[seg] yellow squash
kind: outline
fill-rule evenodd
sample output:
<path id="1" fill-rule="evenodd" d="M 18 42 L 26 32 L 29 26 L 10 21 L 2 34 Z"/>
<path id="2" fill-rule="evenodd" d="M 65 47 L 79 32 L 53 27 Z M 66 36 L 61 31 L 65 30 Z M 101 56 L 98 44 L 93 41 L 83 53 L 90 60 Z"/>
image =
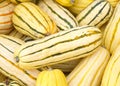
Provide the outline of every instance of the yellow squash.
<path id="1" fill-rule="evenodd" d="M 66 78 L 62 71 L 58 69 L 55 69 L 51 70 L 45 70 L 41 72 L 40 73 L 38 76 L 36 84 L 36 86 L 68 86 L 67 83 Z"/>

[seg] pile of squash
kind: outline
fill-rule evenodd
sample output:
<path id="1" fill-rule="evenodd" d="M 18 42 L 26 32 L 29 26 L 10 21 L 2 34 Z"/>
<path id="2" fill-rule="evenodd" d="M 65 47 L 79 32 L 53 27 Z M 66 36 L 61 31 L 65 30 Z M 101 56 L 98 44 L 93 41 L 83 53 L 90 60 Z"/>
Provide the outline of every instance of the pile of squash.
<path id="1" fill-rule="evenodd" d="M 120 0 L 0 0 L 0 86 L 120 86 L 120 79 L 119 75 L 120 71 L 120 27 L 120 17 L 119 13 L 120 9 Z"/>

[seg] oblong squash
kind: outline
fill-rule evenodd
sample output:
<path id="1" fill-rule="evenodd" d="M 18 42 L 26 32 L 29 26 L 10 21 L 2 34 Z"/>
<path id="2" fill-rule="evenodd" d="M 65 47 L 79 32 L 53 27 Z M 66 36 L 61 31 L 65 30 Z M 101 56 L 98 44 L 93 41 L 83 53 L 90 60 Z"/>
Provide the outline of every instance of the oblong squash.
<path id="1" fill-rule="evenodd" d="M 120 26 L 119 27 L 120 23 L 120 14 L 119 16 L 120 10 L 120 2 L 119 2 L 116 7 L 112 16 L 105 29 L 103 36 L 103 45 L 111 52 L 109 53 L 113 53 L 118 45 L 120 44 L 120 38 L 119 33 L 120 35 L 120 28 L 119 30 Z"/>
<path id="2" fill-rule="evenodd" d="M 15 7 L 14 12 L 12 17 L 13 25 L 17 30 L 25 35 L 27 35 L 35 39 L 38 39 L 54 33 L 57 32 L 57 27 L 53 20 L 51 20 L 49 16 L 38 7 L 38 6 L 31 2 L 24 2 L 20 4 Z"/>
<path id="3" fill-rule="evenodd" d="M 16 81 L 22 86 L 35 86 L 36 80 L 37 77 L 40 71 L 36 70 L 28 70 L 20 68 L 16 62 L 14 58 L 14 57 L 13 53 L 16 48 L 20 47 L 20 45 L 24 43 L 23 41 L 17 38 L 5 35 L 0 35 L 0 72 L 11 79 Z"/>
<path id="4" fill-rule="evenodd" d="M 80 26 L 85 25 L 89 25 L 99 27 L 101 26 L 109 20 L 113 12 L 113 9 L 109 2 L 106 0 L 96 0 L 93 2 L 82 11 L 78 14 L 76 18 Z"/>
<path id="5" fill-rule="evenodd" d="M 120 86 L 120 74 L 119 76 L 120 72 L 120 45 L 118 45 L 118 46 L 115 50 L 110 59 L 105 70 L 102 80 L 101 86 Z"/>
<path id="6" fill-rule="evenodd" d="M 24 44 L 14 52 L 14 56 L 18 61 L 20 67 L 26 69 L 31 69 L 38 68 L 43 66 L 50 65 L 54 64 L 61 63 L 75 59 L 81 58 L 89 55 L 93 53 L 101 44 L 102 40 L 102 36 L 101 32 L 98 28 L 90 26 L 82 26 L 84 27 L 79 27 L 63 31 L 60 32 L 49 36 L 42 39 L 37 40 L 29 42 Z"/>
<path id="7" fill-rule="evenodd" d="M 38 5 L 42 10 L 43 8 L 43 12 L 44 10 L 48 15 L 49 13 L 50 18 L 53 19 L 57 26 L 58 26 L 59 30 L 65 30 L 73 28 L 78 26 L 78 23 L 75 17 L 65 8 L 61 6 L 55 2 L 53 1 L 55 0 L 39 0 Z"/>
<path id="8" fill-rule="evenodd" d="M 80 62 L 75 68 L 67 77 L 67 81 L 69 85 L 70 86 L 100 86 L 100 82 L 102 81 L 102 77 L 104 72 L 104 70 L 109 60 L 110 56 L 110 53 L 107 51 L 108 50 L 102 47 L 100 47 L 95 53 L 85 58 L 83 58 Z M 116 85 L 112 85 L 110 86 L 114 86 Z"/>

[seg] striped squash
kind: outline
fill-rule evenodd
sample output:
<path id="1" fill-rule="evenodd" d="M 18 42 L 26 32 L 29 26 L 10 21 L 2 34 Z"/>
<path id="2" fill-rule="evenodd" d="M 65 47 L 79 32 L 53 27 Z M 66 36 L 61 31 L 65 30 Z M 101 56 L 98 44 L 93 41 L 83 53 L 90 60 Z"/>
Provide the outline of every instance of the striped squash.
<path id="1" fill-rule="evenodd" d="M 100 30 L 97 28 L 89 26 L 82 26 L 84 27 L 79 27 L 63 31 L 60 32 L 49 36 L 42 39 L 37 40 L 23 44 L 22 46 L 15 50 L 14 54 L 20 67 L 26 69 L 32 69 L 42 67 L 47 65 L 51 65 L 59 63 L 61 63 L 72 60 L 84 57 L 89 55 L 93 53 L 101 44 L 102 35 Z"/>
<path id="2" fill-rule="evenodd" d="M 80 26 L 84 25 L 88 25 L 100 27 L 101 26 L 109 20 L 113 12 L 113 9 L 109 2 L 106 0 L 96 0 L 93 2 L 86 8 L 84 10 L 78 14 L 76 18 Z"/>
<path id="3" fill-rule="evenodd" d="M 104 71 L 105 68 L 109 60 L 110 56 L 109 51 L 108 53 L 107 49 L 100 47 L 95 53 L 90 56 L 88 56 L 88 57 L 81 60 L 80 62 L 75 68 L 67 77 L 67 81 L 69 85 L 70 86 L 100 86 L 100 82 L 101 82 Z M 112 85 L 110 86 L 114 86 L 116 85 Z"/>
<path id="4" fill-rule="evenodd" d="M 73 28 L 78 26 L 78 23 L 74 16 L 66 9 L 58 4 L 52 0 L 39 0 L 38 5 L 41 9 L 44 9 L 42 10 L 49 14 L 50 18 L 54 20 L 57 25 L 60 31 L 61 30 L 65 30 Z"/>
<path id="5" fill-rule="evenodd" d="M 10 0 L 12 3 L 17 4 L 24 2 L 29 2 L 33 0 Z"/>
<path id="6" fill-rule="evenodd" d="M 46 13 L 41 10 L 38 6 L 31 2 L 24 2 L 20 4 L 15 7 L 13 17 L 12 16 L 13 25 L 18 31 L 33 38 L 34 39 L 38 39 L 54 33 L 57 32 L 57 28 L 56 24 L 52 21 Z"/>
<path id="7" fill-rule="evenodd" d="M 12 17 L 11 19 L 13 12 L 14 6 L 10 1 L 6 0 L 0 0 L 0 34 L 7 34 L 13 29 L 12 24 Z"/>
<path id="8" fill-rule="evenodd" d="M 115 50 L 115 51 L 112 55 L 108 63 L 103 76 L 101 86 L 120 86 L 120 45 L 118 45 L 118 46 Z"/>
<path id="9" fill-rule="evenodd" d="M 35 86 L 36 80 L 37 77 L 40 71 L 36 70 L 24 70 L 19 67 L 14 58 L 14 54 L 13 53 L 16 48 L 20 47 L 20 45 L 24 43 L 23 41 L 17 38 L 9 36 L 4 35 L 0 35 L 0 72 L 7 76 L 8 77 L 18 82 L 19 83 L 21 84 L 19 85 L 26 86 Z"/>
<path id="10" fill-rule="evenodd" d="M 119 37 L 120 33 L 120 26 L 119 28 L 120 22 L 120 14 L 119 16 L 120 10 L 120 2 L 119 2 L 116 7 L 112 16 L 106 27 L 105 32 L 104 30 L 103 41 L 103 45 L 111 52 L 109 53 L 113 53 L 118 45 L 120 44 L 120 35 Z"/>

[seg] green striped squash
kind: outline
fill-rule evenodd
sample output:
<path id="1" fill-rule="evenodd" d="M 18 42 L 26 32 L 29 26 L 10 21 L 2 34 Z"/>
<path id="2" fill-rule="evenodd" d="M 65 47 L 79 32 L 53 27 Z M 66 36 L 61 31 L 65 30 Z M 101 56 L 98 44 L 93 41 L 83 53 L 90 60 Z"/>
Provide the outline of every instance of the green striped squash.
<path id="1" fill-rule="evenodd" d="M 113 9 L 109 2 L 106 0 L 95 0 L 95 1 L 91 3 L 91 4 L 78 14 L 76 18 L 80 26 L 85 25 L 90 25 L 100 27 L 101 26 L 109 20 L 113 12 Z"/>
<path id="2" fill-rule="evenodd" d="M 32 69 L 42 67 L 47 65 L 51 65 L 59 63 L 61 63 L 72 60 L 84 57 L 93 53 L 101 44 L 102 35 L 100 30 L 98 28 L 90 26 L 82 26 L 84 27 L 79 27 L 63 31 L 60 31 L 60 32 L 49 36 L 42 39 L 37 40 L 26 43 L 22 45 L 22 46 L 15 50 L 14 55 L 16 56 L 14 56 L 17 60 L 20 67 L 26 69 Z"/>
<path id="3" fill-rule="evenodd" d="M 11 79 L 17 81 L 19 83 L 20 83 L 21 86 L 35 86 L 36 80 L 37 77 L 40 71 L 36 70 L 26 70 L 25 68 L 25 70 L 19 67 L 14 58 L 14 54 L 13 54 L 15 49 L 19 47 L 20 47 L 20 45 L 24 43 L 23 41 L 17 38 L 9 36 L 4 35 L 0 35 L 0 72 Z"/>
<path id="4" fill-rule="evenodd" d="M 12 17 L 11 19 L 13 12 L 14 6 L 10 1 L 6 0 L 0 0 L 0 34 L 7 34 L 13 29 L 12 24 Z"/>
<path id="5" fill-rule="evenodd" d="M 20 4 L 15 7 L 14 12 L 12 19 L 14 27 L 20 32 L 31 37 L 35 39 L 38 39 L 44 37 L 48 35 L 53 34 L 56 32 L 57 32 L 57 27 L 53 20 L 51 20 L 49 16 L 38 7 L 38 6 L 31 2 L 24 2 Z"/>
<path id="6" fill-rule="evenodd" d="M 110 53 L 107 51 L 108 50 L 102 47 L 100 47 L 96 52 L 86 58 L 82 59 L 80 62 L 75 68 L 67 77 L 67 81 L 69 86 L 100 86 L 101 80 L 102 82 L 102 77 L 106 66 L 108 62 L 110 57 Z M 115 85 L 110 85 L 113 86 L 117 86 Z"/>
<path id="7" fill-rule="evenodd" d="M 53 1 L 55 0 L 39 0 L 38 5 L 41 9 L 44 9 L 42 10 L 49 14 L 50 18 L 54 20 L 57 25 L 60 31 L 61 30 L 65 30 L 73 28 L 78 26 L 78 23 L 75 17 L 65 8 L 61 6 L 55 2 Z"/>

